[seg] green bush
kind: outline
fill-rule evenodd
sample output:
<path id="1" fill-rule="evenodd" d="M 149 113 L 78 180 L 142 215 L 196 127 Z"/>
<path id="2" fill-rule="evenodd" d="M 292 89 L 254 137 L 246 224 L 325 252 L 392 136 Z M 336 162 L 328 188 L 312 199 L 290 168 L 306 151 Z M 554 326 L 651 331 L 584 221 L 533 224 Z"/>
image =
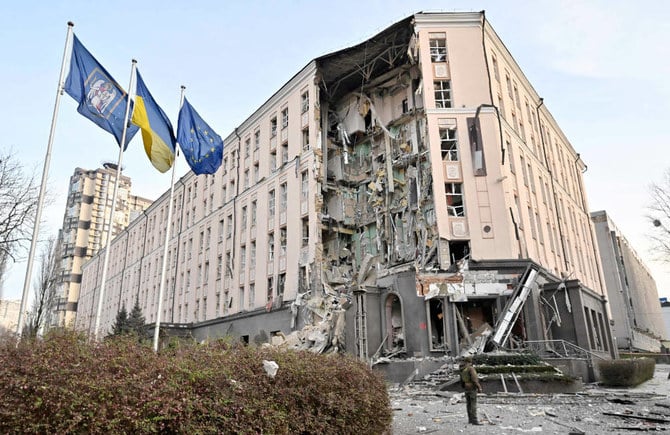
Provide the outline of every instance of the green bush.
<path id="1" fill-rule="evenodd" d="M 351 357 L 340 355 L 317 355 L 307 352 L 295 352 L 231 345 L 223 341 L 207 345 L 177 344 L 157 354 L 132 338 L 121 337 L 92 344 L 84 337 L 63 333 L 32 341 L 24 340 L 17 346 L 11 339 L 0 343 L 0 433 L 231 433 L 271 433 L 368 434 L 383 433 L 389 429 L 392 416 L 385 384 L 382 378 Z M 273 360 L 280 366 L 274 379 L 267 375 L 262 366 L 262 360 Z"/>
<path id="2" fill-rule="evenodd" d="M 632 359 L 606 360 L 597 362 L 600 375 L 600 381 L 603 385 L 614 386 L 635 386 L 654 377 L 655 361 L 651 358 L 634 358 Z"/>

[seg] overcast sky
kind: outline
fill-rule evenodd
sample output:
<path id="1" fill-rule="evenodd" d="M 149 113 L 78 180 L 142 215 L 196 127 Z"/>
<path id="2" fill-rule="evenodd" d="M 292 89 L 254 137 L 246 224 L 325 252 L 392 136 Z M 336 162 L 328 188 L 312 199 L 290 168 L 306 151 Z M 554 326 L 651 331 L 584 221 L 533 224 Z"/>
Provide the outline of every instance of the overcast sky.
<path id="1" fill-rule="evenodd" d="M 3 2 L 0 6 L 0 46 L 4 60 L 0 69 L 2 89 L 0 150 L 12 149 L 20 161 L 40 177 L 45 154 L 68 20 L 75 22 L 74 31 L 85 46 L 124 88 L 129 80 L 131 59 L 135 58 L 147 86 L 176 126 L 180 85 L 185 85 L 189 101 L 223 138 L 313 58 L 359 43 L 399 20 L 419 11 L 483 11 L 588 167 L 585 180 L 591 211 L 605 209 L 653 273 L 661 296 L 670 296 L 670 275 L 668 267 L 653 261 L 647 237 L 650 227 L 644 216 L 650 200 L 649 188 L 670 166 L 669 140 L 670 1 L 591 0 L 421 1 L 396 0 L 364 1 L 139 1 L 98 2 L 53 0 L 48 2 Z M 75 167 L 96 169 L 105 161 L 117 161 L 118 150 L 112 137 L 76 112 L 76 102 L 66 95 L 61 100 L 48 185 L 55 200 L 44 212 L 43 238 L 56 234 L 62 223 L 69 178 Z M 156 172 L 145 157 L 138 133 L 124 156 L 125 174 L 132 178 L 134 194 L 154 199 L 169 188 L 170 175 Z M 20 298 L 26 268 L 24 262 L 11 265 L 2 295 L 6 298 Z M 178 161 L 178 175 L 186 173 L 186 162 Z"/>

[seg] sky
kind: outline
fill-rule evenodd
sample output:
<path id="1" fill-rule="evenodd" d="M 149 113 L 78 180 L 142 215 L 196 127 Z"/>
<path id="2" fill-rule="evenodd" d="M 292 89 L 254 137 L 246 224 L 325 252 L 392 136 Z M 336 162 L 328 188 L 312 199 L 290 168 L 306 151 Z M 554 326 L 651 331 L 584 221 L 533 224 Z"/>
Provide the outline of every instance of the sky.
<path id="1" fill-rule="evenodd" d="M 651 183 L 660 182 L 669 165 L 670 116 L 670 2 L 662 0 L 567 0 L 417 1 L 405 0 L 339 1 L 296 0 L 274 1 L 122 1 L 108 2 L 38 0 L 0 3 L 0 46 L 4 56 L 0 72 L 4 101 L 0 108 L 0 150 L 11 150 L 26 169 L 41 177 L 55 101 L 68 21 L 73 21 L 76 36 L 119 83 L 128 88 L 132 58 L 151 92 L 176 127 L 181 85 L 186 86 L 186 96 L 200 114 L 224 139 L 288 80 L 314 58 L 361 42 L 397 21 L 420 11 L 486 11 L 486 16 L 588 167 L 584 176 L 590 210 L 605 210 L 652 272 L 661 296 L 670 297 L 670 266 L 654 260 L 648 237 L 651 228 L 646 217 Z M 56 235 L 62 223 L 69 179 L 76 167 L 96 169 L 105 161 L 117 162 L 118 150 L 113 137 L 76 112 L 76 102 L 65 93 L 60 101 L 47 187 L 53 200 L 44 210 L 40 238 Z M 138 133 L 123 156 L 124 173 L 132 178 L 132 193 L 154 199 L 170 188 L 170 172 L 161 175 L 149 164 Z M 11 264 L 0 295 L 7 299 L 21 299 L 26 266 L 24 261 Z M 177 175 L 184 175 L 188 168 L 183 159 L 177 162 Z"/>

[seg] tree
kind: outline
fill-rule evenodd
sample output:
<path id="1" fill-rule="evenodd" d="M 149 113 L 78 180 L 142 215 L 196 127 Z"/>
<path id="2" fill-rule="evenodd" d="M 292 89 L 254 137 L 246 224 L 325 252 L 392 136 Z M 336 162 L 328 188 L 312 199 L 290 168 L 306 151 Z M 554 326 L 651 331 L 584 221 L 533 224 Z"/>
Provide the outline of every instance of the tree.
<path id="1" fill-rule="evenodd" d="M 128 321 L 128 314 L 124 304 L 121 309 L 117 314 L 115 322 L 112 328 L 111 335 L 117 336 L 126 334 L 129 332 Z"/>
<path id="2" fill-rule="evenodd" d="M 144 333 L 145 319 L 142 313 L 141 308 L 139 304 L 139 298 L 135 298 L 135 303 L 132 309 L 128 318 L 128 325 L 130 332 L 142 337 Z"/>
<path id="3" fill-rule="evenodd" d="M 650 237 L 654 250 L 658 255 L 658 259 L 666 262 L 670 262 L 670 169 L 667 169 L 661 182 L 652 184 L 651 189 L 652 202 L 649 207 L 650 213 L 648 217 L 652 223 L 653 227 Z"/>
<path id="4" fill-rule="evenodd" d="M 38 203 L 39 187 L 34 174 L 26 174 L 21 164 L 11 151 L 0 150 L 0 263 L 6 263 L 8 259 L 16 261 L 22 248 L 32 237 L 32 231 Z"/>
<path id="5" fill-rule="evenodd" d="M 24 334 L 30 336 L 36 336 L 40 331 L 49 326 L 53 312 L 55 308 L 58 297 L 57 292 L 57 261 L 59 257 L 59 245 L 54 237 L 50 237 L 42 248 L 39 258 L 39 270 L 38 281 L 34 283 L 34 298 L 31 311 L 28 315 L 26 329 Z"/>

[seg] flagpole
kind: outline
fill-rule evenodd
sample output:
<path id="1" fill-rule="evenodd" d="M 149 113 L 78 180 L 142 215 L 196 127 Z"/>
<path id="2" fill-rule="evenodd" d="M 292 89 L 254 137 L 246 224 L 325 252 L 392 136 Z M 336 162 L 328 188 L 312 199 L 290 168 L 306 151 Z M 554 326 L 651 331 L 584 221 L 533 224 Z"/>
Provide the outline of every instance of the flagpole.
<path id="1" fill-rule="evenodd" d="M 17 326 L 17 335 L 20 339 L 22 332 L 25 312 L 26 312 L 33 265 L 39 230 L 40 223 L 43 206 L 50 163 L 52 147 L 58 115 L 61 95 L 62 95 L 65 76 L 67 51 L 70 44 L 74 23 L 68 20 L 65 46 L 62 61 L 57 91 L 52 118 L 46 154 L 43 169 L 33 230 L 31 242 L 24 281 L 23 290 Z"/>
<path id="2" fill-rule="evenodd" d="M 105 236 L 104 246 L 105 250 L 100 290 L 94 332 L 94 337 L 97 342 L 99 339 L 99 332 L 102 308 L 104 300 L 104 295 L 106 283 L 106 277 L 108 268 L 110 249 L 110 241 L 116 206 L 119 181 L 121 175 L 122 159 L 125 146 L 131 102 L 130 90 L 133 89 L 133 82 L 135 75 L 137 61 L 132 58 L 131 75 L 130 74 L 129 93 L 125 113 L 121 142 L 119 146 L 119 154 L 117 164 L 116 178 L 114 186 L 111 210 L 109 222 Z"/>
<path id="3" fill-rule="evenodd" d="M 159 343 L 160 323 L 161 319 L 163 298 L 165 287 L 165 279 L 169 246 L 171 221 L 173 212 L 173 204 L 175 177 L 178 152 L 178 148 L 176 145 L 175 150 L 175 157 L 172 169 L 170 193 L 168 210 L 167 225 L 165 233 L 165 239 L 161 273 L 155 327 L 154 331 L 153 350 L 157 353 Z M 181 109 L 184 100 L 185 86 L 181 85 L 181 90 L 179 108 Z"/>

